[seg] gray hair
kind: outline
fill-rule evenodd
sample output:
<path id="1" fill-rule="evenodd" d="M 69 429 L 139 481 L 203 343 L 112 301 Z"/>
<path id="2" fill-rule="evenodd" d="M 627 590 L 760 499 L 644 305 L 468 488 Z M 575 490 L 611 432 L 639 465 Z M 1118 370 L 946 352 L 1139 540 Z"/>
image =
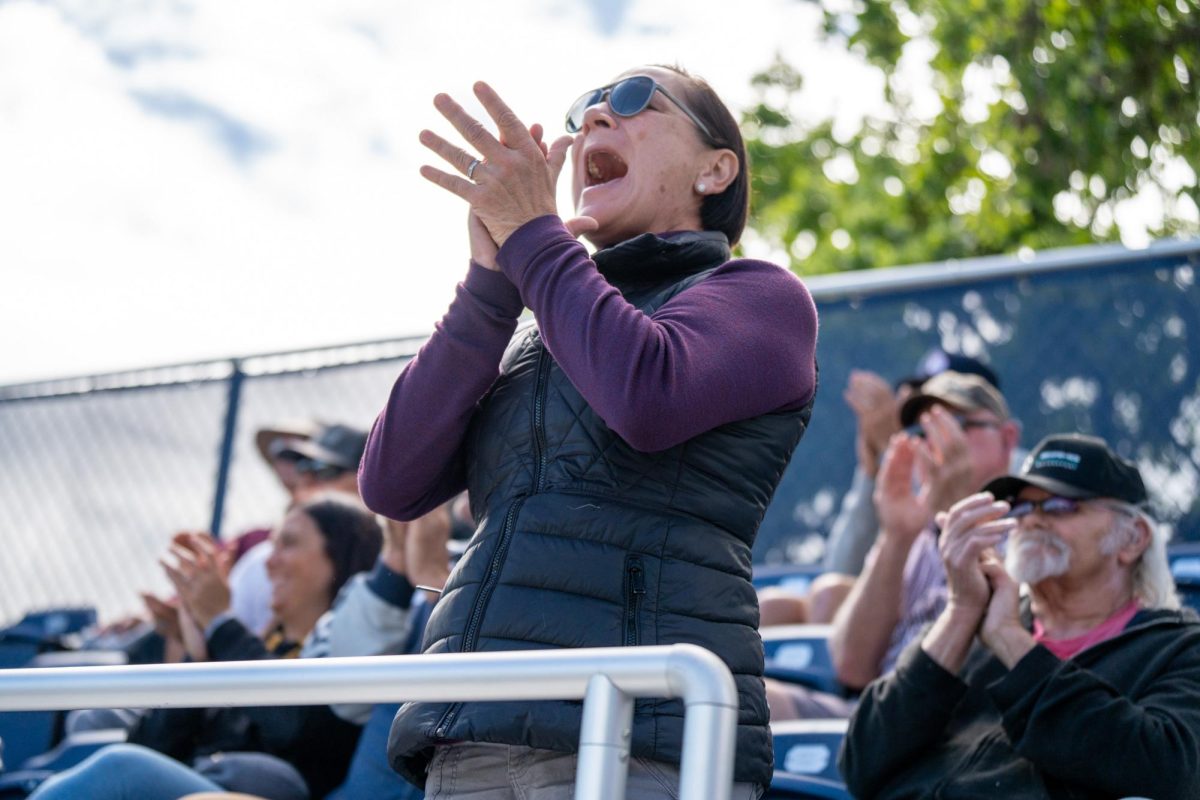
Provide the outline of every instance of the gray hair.
<path id="1" fill-rule="evenodd" d="M 1166 554 L 1166 546 L 1171 534 L 1170 528 L 1155 521 L 1142 508 L 1124 503 L 1108 502 L 1109 506 L 1119 513 L 1114 519 L 1114 528 L 1101 544 L 1107 552 L 1114 552 L 1124 544 L 1137 538 L 1138 520 L 1144 523 L 1150 532 L 1150 542 L 1133 568 L 1133 593 L 1145 609 L 1179 609 L 1181 604 Z"/>

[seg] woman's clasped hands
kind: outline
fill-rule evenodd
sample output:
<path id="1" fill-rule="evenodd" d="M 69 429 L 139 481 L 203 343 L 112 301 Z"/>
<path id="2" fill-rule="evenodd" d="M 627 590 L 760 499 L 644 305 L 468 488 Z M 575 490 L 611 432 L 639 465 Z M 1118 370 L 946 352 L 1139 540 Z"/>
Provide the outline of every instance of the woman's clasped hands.
<path id="1" fill-rule="evenodd" d="M 419 141 L 461 174 L 455 174 L 427 165 L 420 168 L 422 176 L 469 203 L 473 215 L 469 226 L 472 243 L 472 257 L 484 266 L 494 269 L 494 253 L 480 238 L 485 231 L 497 249 L 521 226 L 536 218 L 557 213 L 555 188 L 573 138 L 564 135 L 547 146 L 543 141 L 543 128 L 538 124 L 527 127 L 488 84 L 476 82 L 474 93 L 497 127 L 497 137 L 447 94 L 437 94 L 433 104 L 462 136 L 472 150 L 463 149 L 428 129 L 421 132 Z M 584 217 L 568 221 L 567 228 L 576 236 L 595 228 L 595 221 Z"/>

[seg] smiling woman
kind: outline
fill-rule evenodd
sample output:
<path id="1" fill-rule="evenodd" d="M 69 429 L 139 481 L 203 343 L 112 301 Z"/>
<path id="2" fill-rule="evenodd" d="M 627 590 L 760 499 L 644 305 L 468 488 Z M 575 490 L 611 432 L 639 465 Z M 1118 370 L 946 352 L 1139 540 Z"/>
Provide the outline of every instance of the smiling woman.
<path id="1" fill-rule="evenodd" d="M 43 800 L 175 800 L 195 792 L 245 788 L 266 800 L 298 800 L 324 796 L 343 780 L 361 729 L 337 717 L 327 705 L 284 707 L 155 709 L 141 715 L 129 732 L 128 743 L 104 748 L 76 766 L 49 779 L 31 796 Z M 325 645 L 309 635 L 349 577 L 371 567 L 381 548 L 382 532 L 378 521 L 350 495 L 327 492 L 291 509 L 273 535 L 274 550 L 268 562 L 275 619 L 263 639 L 253 636 L 228 610 L 228 586 L 223 590 L 224 612 L 201 601 L 199 585 L 225 581 L 214 549 L 199 548 L 170 570 L 181 601 L 180 626 L 193 629 L 199 640 L 188 647 L 191 658 L 218 661 L 239 661 L 318 656 Z M 212 614 L 200 616 L 201 605 L 209 606 Z"/>
<path id="2" fill-rule="evenodd" d="M 750 582 L 751 547 L 767 504 L 808 423 L 815 391 L 816 313 L 801 281 L 778 266 L 729 256 L 745 224 L 748 178 L 744 145 L 733 117 L 707 83 L 677 68 L 640 67 L 582 95 L 569 109 L 566 136 L 545 145 L 541 125 L 526 126 L 487 84 L 476 84 L 475 93 L 499 129 L 496 137 L 444 94 L 434 104 L 467 141 L 468 150 L 426 130 L 420 140 L 460 174 L 426 166 L 422 175 L 469 203 L 470 270 L 436 332 L 400 375 L 369 439 L 360 472 L 361 493 L 370 507 L 394 519 L 412 519 L 468 487 L 477 530 L 429 620 L 425 652 L 700 643 L 722 657 L 735 676 L 740 702 L 734 797 L 755 798 L 770 780 L 772 768 L 756 598 Z M 535 784 L 550 798 L 572 797 L 580 704 L 558 703 L 410 704 L 400 708 L 388 752 L 395 768 L 434 797 L 521 797 Z M 683 707 L 677 702 L 639 702 L 632 731 L 629 797 L 670 797 L 680 755 Z M 555 212 L 554 189 L 570 148 L 575 216 L 564 222 Z M 516 328 L 523 306 L 533 310 L 537 324 Z M 575 238 L 579 234 L 600 248 L 592 257 Z"/>

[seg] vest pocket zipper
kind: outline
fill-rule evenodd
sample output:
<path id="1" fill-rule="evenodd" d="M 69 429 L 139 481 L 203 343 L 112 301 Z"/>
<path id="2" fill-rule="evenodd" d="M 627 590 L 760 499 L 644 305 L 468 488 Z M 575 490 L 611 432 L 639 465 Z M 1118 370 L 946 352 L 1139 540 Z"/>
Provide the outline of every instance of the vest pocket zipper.
<path id="1" fill-rule="evenodd" d="M 624 646 L 636 646 L 640 644 L 640 634 L 639 621 L 643 599 L 646 593 L 645 584 L 645 573 L 642 557 L 635 555 L 628 555 L 625 561 L 625 581 Z"/>

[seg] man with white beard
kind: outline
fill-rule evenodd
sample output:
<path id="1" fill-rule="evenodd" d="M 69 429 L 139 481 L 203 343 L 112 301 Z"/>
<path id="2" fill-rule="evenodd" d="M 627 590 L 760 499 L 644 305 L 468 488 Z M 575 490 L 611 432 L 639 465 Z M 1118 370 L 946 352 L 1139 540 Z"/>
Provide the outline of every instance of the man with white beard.
<path id="1" fill-rule="evenodd" d="M 963 499 L 938 518 L 943 531 L 939 546 L 949 582 L 946 607 L 921 639 L 903 654 L 893 674 L 868 686 L 852 720 L 838 763 L 854 796 L 875 798 L 940 797 L 1090 798 L 1139 796 L 1167 800 L 1200 797 L 1200 621 L 1192 611 L 1180 609 L 1166 560 L 1165 535 L 1146 514 L 1147 493 L 1138 470 L 1097 438 L 1066 433 L 1045 438 L 1032 452 L 1019 473 L 990 481 L 983 492 Z M 995 550 L 1007 536 L 1004 563 Z"/>

